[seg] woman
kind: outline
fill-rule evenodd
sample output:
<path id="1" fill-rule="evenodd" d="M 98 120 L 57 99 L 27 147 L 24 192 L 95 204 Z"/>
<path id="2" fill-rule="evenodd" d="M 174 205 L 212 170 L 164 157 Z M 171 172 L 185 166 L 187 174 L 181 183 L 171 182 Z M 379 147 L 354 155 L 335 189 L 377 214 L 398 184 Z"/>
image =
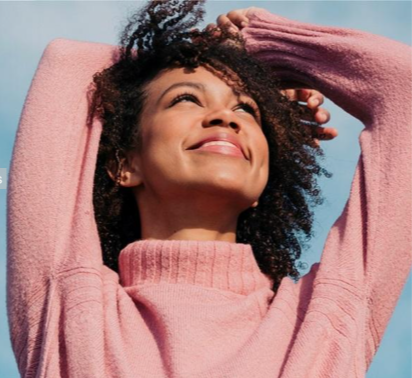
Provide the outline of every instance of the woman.
<path id="1" fill-rule="evenodd" d="M 248 56 L 239 45 L 239 37 L 229 29 L 223 35 L 210 24 L 205 33 L 187 31 L 189 25 L 162 26 L 165 11 L 171 12 L 167 5 L 160 11 L 161 4 L 154 2 L 142 16 L 135 31 L 131 22 L 120 39 L 125 47 L 119 62 L 95 77 L 96 88 L 92 108 L 100 116 L 103 126 L 95 176 L 94 203 L 105 264 L 117 271 L 119 251 L 132 241 L 143 239 L 216 240 L 251 244 L 261 269 L 272 277 L 275 292 L 283 276 L 299 277 L 294 261 L 299 258 L 301 247 L 296 234 L 300 232 L 310 236 L 312 220 L 308 197 L 314 202 L 320 200 L 315 177 L 322 172 L 315 159 L 321 154 L 313 140 L 312 132 L 330 139 L 336 135 L 336 129 L 318 127 L 313 129 L 301 126 L 299 108 L 281 95 L 273 73 Z M 311 95 L 308 106 L 313 109 L 316 121 L 328 120 L 329 114 L 312 103 L 324 101 L 319 93 L 308 91 L 293 93 L 288 93 L 303 100 Z M 200 10 L 192 3 L 186 5 L 186 12 L 192 11 L 198 19 Z M 133 44 L 138 46 L 137 58 L 130 55 Z M 225 112 L 218 105 L 231 102 Z M 143 17 L 151 13 L 149 26 Z M 231 120 L 232 112 L 242 117 Z M 228 22 L 220 18 L 221 26 Z M 188 38 L 197 42 L 188 43 Z"/>
<path id="2" fill-rule="evenodd" d="M 26 376 L 157 377 L 350 377 L 365 375 L 410 269 L 410 139 L 404 137 L 410 126 L 410 49 L 405 45 L 363 32 L 304 24 L 276 16 L 260 9 L 237 10 L 217 20 L 223 30 L 187 33 L 186 38 L 179 32 L 194 25 L 184 21 L 184 14 L 202 15 L 195 1 L 180 5 L 153 3 L 136 18 L 140 26 L 133 31 L 133 19 L 124 34 L 122 55 L 109 59 L 113 47 L 61 42 L 49 46 L 30 92 L 41 91 L 41 100 L 30 94 L 16 143 L 9 185 L 9 253 L 8 304 L 13 346 L 21 373 Z M 300 111 L 283 97 L 266 72 L 268 65 L 282 81 L 318 89 L 366 125 L 360 138 L 362 153 L 346 208 L 330 232 L 320 263 L 295 284 L 289 277 L 297 278 L 295 261 L 300 252 L 298 231 L 311 235 L 310 199 L 319 199 L 314 177 L 322 172 L 316 162 L 317 150 L 309 130 L 299 125 Z M 86 128 L 83 121 L 90 104 L 84 99 L 91 74 L 109 68 L 95 77 L 96 89 L 93 96 L 94 123 Z M 230 21 L 239 29 L 251 57 L 241 55 L 238 34 L 222 27 Z M 119 275 L 112 268 L 117 246 L 127 243 L 119 255 Z M 25 195 L 34 179 L 42 185 L 30 199 Z M 56 119 L 47 110 L 51 103 L 62 111 Z M 152 60 L 152 50 L 169 60 Z M 264 78 L 268 89 L 260 94 Z M 119 125 L 140 126 L 121 130 Z M 71 88 L 64 79 L 71 74 Z M 168 21 L 169 11 L 178 16 Z M 65 63 L 74 56 L 76 64 Z M 137 59 L 132 49 L 136 40 Z M 267 65 L 255 63 L 253 56 Z M 240 68 L 252 67 L 249 73 Z"/>

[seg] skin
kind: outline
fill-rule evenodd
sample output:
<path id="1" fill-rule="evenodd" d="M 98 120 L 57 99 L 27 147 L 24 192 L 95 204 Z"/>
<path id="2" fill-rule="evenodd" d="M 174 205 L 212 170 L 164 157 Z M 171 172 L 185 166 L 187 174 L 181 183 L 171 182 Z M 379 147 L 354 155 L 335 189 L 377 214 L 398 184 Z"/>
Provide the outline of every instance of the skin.
<path id="1" fill-rule="evenodd" d="M 294 88 L 282 91 L 289 99 L 297 101 L 306 102 L 308 108 L 312 110 L 313 120 L 319 124 L 323 124 L 329 122 L 330 118 L 330 114 L 326 109 L 318 107 L 323 103 L 324 99 L 323 95 L 319 92 L 312 89 Z M 261 9 L 257 7 L 251 7 L 242 9 L 233 10 L 225 14 L 220 15 L 217 19 L 215 24 L 212 23 L 207 25 L 206 29 L 214 29 L 218 27 L 216 33 L 219 34 L 219 28 L 228 28 L 232 33 L 236 34 L 249 24 L 249 17 L 255 12 Z M 313 131 L 315 142 L 319 145 L 319 140 L 331 140 L 338 136 L 338 132 L 336 128 L 318 126 Z"/>
<path id="2" fill-rule="evenodd" d="M 252 115 L 249 109 L 244 107 L 240 102 L 249 101 L 258 109 L 253 99 L 246 95 L 236 96 L 230 86 L 202 66 L 191 72 L 181 68 L 166 71 L 153 80 L 146 88 L 148 95 L 142 114 L 141 131 L 142 148 L 129 154 L 122 173 L 120 185 L 133 188 L 138 205 L 141 219 L 143 239 L 216 240 L 235 242 L 237 220 L 240 213 L 249 207 L 255 205 L 267 182 L 268 176 L 268 145 L 261 128 L 259 116 Z M 187 150 L 192 146 L 217 132 L 230 134 L 243 145 L 247 158 L 200 150 Z M 162 96 L 173 84 L 188 82 L 204 85 L 204 90 L 187 86 L 176 87 Z M 181 98 L 179 102 L 173 104 L 174 99 L 187 92 L 196 97 Z"/>
<path id="3" fill-rule="evenodd" d="M 222 80 L 203 67 L 190 71 L 182 68 L 163 71 L 146 86 L 147 95 L 141 119 L 141 148 L 128 154 L 121 173 L 120 185 L 132 188 L 139 210 L 141 225 L 142 239 L 177 240 L 211 240 L 236 242 L 237 221 L 240 213 L 256 204 L 268 180 L 268 145 L 261 128 L 259 115 L 254 115 L 241 102 L 246 101 L 259 109 L 253 99 L 245 95 L 236 96 L 231 87 Z M 215 133 L 226 133 L 236 138 L 244 149 L 247 158 L 202 150 L 188 150 L 194 145 Z M 323 102 L 323 96 L 314 89 L 287 89 L 283 93 L 292 100 L 306 102 L 308 108 L 312 110 L 314 120 L 320 124 L 328 122 L 330 118 L 329 111 L 319 107 Z M 217 23 L 221 26 L 231 23 L 235 33 L 246 25 L 249 8 L 220 16 Z M 337 134 L 336 129 L 319 127 L 315 130 L 314 139 L 332 140 Z M 201 85 L 203 89 L 180 85 L 169 90 L 171 86 L 183 82 Z M 110 176 L 115 180 L 115 172 L 109 171 Z M 176 98 L 188 92 L 191 96 Z M 211 24 L 207 27 L 216 27 Z"/>

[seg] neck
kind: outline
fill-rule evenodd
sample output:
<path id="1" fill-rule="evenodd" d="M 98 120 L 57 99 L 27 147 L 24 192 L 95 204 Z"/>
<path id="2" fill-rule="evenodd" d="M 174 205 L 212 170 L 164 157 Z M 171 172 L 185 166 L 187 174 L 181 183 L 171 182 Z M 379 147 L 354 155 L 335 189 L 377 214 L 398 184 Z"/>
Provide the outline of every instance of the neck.
<path id="1" fill-rule="evenodd" d="M 165 203 L 158 200 L 153 201 L 147 198 L 143 201 L 139 201 L 139 210 L 141 223 L 142 239 L 147 240 L 153 239 L 162 240 L 174 240 L 223 241 L 236 243 L 236 236 L 237 220 L 239 212 L 222 203 L 207 201 L 201 202 L 197 201 L 168 201 Z"/>

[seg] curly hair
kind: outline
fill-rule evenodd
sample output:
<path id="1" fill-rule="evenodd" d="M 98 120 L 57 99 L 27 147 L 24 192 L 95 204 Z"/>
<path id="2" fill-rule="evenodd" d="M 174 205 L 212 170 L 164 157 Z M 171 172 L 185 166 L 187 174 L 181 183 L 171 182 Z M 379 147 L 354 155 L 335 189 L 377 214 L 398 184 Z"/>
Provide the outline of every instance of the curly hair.
<path id="1" fill-rule="evenodd" d="M 269 145 L 269 176 L 267 185 L 260 197 L 258 206 L 249 208 L 239 215 L 235 242 L 250 244 L 261 271 L 271 279 L 275 293 L 283 277 L 288 276 L 296 281 L 300 277 L 298 260 L 307 242 L 313 235 L 313 217 L 312 206 L 322 202 L 317 177 L 330 174 L 318 164 L 318 158 L 323 156 L 322 150 L 316 147 L 310 129 L 301 125 L 302 109 L 297 102 L 289 101 L 280 91 L 280 83 L 276 78 L 273 70 L 247 53 L 241 34 L 234 34 L 225 28 L 207 28 L 201 31 L 193 28 L 204 16 L 204 0 L 181 1 L 177 0 L 163 1 L 156 0 L 148 3 L 144 8 L 132 15 L 120 36 L 119 59 L 114 65 L 94 75 L 94 89 L 91 107 L 91 117 L 97 117 L 101 120 L 103 127 L 98 153 L 94 182 L 93 201 L 96 221 L 101 242 L 104 264 L 118 272 L 118 255 L 126 245 L 141 238 L 139 212 L 136 201 L 130 188 L 121 187 L 118 180 L 113 180 L 108 174 L 107 169 L 117 171 L 117 179 L 127 152 L 140 147 L 139 129 L 140 118 L 146 99 L 145 86 L 163 70 L 182 68 L 194 69 L 201 66 L 207 69 L 230 85 L 235 93 L 245 92 L 257 102 L 261 114 L 262 128 Z"/>

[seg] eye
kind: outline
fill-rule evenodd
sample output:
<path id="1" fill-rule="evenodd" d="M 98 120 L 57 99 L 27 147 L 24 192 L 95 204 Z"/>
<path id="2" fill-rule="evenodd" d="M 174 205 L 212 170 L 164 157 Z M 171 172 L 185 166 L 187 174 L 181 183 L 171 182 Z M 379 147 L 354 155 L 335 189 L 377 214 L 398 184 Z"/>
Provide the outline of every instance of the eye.
<path id="1" fill-rule="evenodd" d="M 199 105 L 200 105 L 200 103 L 198 99 L 194 94 L 190 93 L 184 93 L 176 96 L 171 102 L 169 106 L 170 107 L 180 102 L 187 101 L 193 102 Z"/>
<path id="2" fill-rule="evenodd" d="M 255 105 L 251 102 L 240 102 L 238 106 L 238 109 L 242 109 L 254 116 L 256 118 L 258 118 L 259 112 Z"/>

